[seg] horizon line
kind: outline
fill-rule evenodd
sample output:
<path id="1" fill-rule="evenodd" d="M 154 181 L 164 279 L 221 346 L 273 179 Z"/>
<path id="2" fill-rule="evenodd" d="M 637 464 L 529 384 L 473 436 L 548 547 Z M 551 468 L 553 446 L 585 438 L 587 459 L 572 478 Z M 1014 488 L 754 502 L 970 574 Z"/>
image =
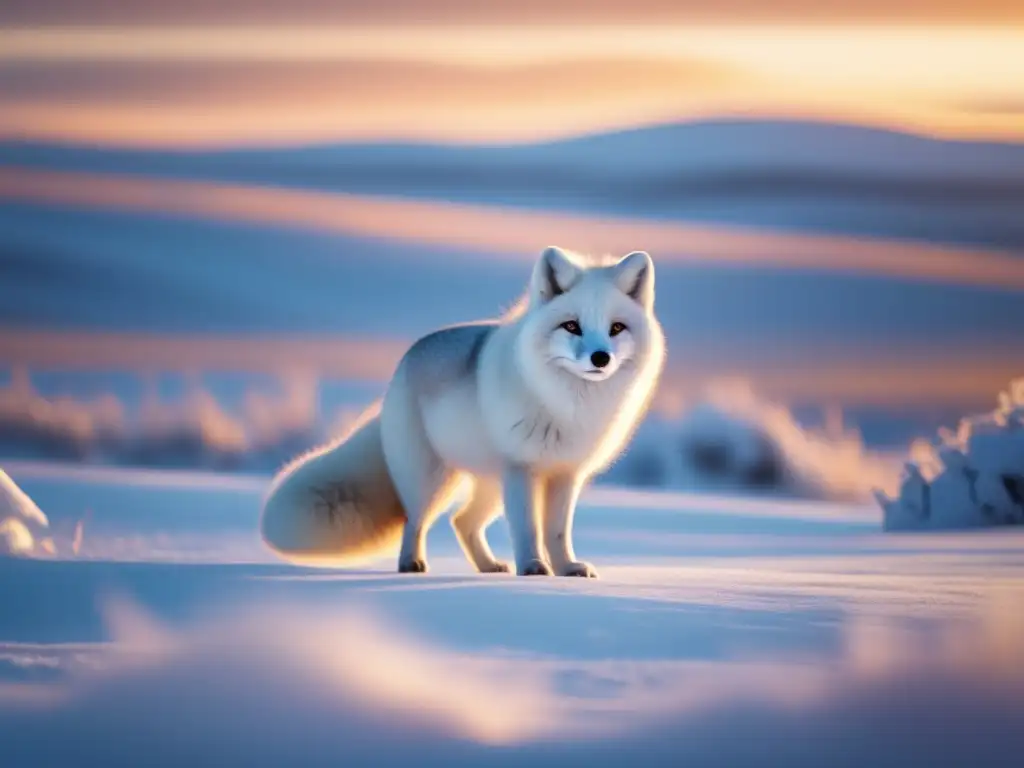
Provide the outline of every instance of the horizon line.
<path id="1" fill-rule="evenodd" d="M 960 131 L 927 130 L 896 121 L 831 118 L 816 114 L 751 113 L 722 111 L 718 113 L 684 118 L 605 126 L 583 131 L 569 130 L 544 137 L 527 137 L 506 140 L 453 138 L 426 138 L 410 135 L 383 133 L 376 137 L 359 135 L 339 136 L 335 138 L 257 141 L 217 138 L 174 144 L 139 137 L 125 142 L 124 138 L 86 139 L 70 137 L 41 137 L 0 133 L 0 145 L 64 149 L 82 149 L 119 152 L 163 152 L 177 154 L 203 154 L 215 152 L 233 152 L 287 151 L 339 147 L 378 147 L 391 146 L 437 148 L 493 149 L 543 147 L 583 140 L 663 130 L 721 126 L 783 126 L 797 128 L 844 129 L 946 144 L 987 146 L 1024 150 L 1024 137 L 1014 138 L 1000 134 L 973 133 Z"/>

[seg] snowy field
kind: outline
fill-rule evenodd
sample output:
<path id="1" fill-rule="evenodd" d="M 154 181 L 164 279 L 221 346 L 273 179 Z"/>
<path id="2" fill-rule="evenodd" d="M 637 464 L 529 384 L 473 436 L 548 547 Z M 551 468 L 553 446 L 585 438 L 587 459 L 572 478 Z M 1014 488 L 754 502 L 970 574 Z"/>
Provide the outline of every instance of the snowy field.
<path id="1" fill-rule="evenodd" d="M 142 152 L 3 143 L 0 154 L 0 464 L 27 497 L 0 483 L 0 544 L 24 556 L 0 558 L 0 768 L 52 766 L 609 766 L 1018 766 L 1024 764 L 1024 525 L 1024 384 L 1024 273 L 1020 145 L 952 142 L 839 126 L 780 122 L 670 126 L 516 148 L 356 145 L 222 152 Z M 397 575 L 392 559 L 355 572 L 286 566 L 257 539 L 261 494 L 282 462 L 337 432 L 381 391 L 408 342 L 441 325 L 494 315 L 518 296 L 539 250 L 550 242 L 597 253 L 649 249 L 658 263 L 658 313 L 668 337 L 668 369 L 653 410 L 626 456 L 585 495 L 577 520 L 576 549 L 600 569 L 599 582 L 472 574 L 445 522 L 431 532 L 429 576 Z M 490 534 L 499 555 L 510 552 L 503 520 Z"/>
<path id="2" fill-rule="evenodd" d="M 49 517 L 53 554 L 0 560 L 0 740 L 5 768 L 51 765 L 146 766 L 215 765 L 607 765 L 868 766 L 1019 765 L 1024 749 L 1019 709 L 1024 697 L 1024 533 L 1005 529 L 996 533 L 884 534 L 876 507 L 601 489 L 587 494 L 578 517 L 577 549 L 601 567 L 601 581 L 471 575 L 446 524 L 431 533 L 431 575 L 396 575 L 388 560 L 361 571 L 312 570 L 276 563 L 258 542 L 256 522 L 265 478 L 9 462 L 7 472 Z M 496 550 L 508 551 L 503 520 L 494 525 Z"/>

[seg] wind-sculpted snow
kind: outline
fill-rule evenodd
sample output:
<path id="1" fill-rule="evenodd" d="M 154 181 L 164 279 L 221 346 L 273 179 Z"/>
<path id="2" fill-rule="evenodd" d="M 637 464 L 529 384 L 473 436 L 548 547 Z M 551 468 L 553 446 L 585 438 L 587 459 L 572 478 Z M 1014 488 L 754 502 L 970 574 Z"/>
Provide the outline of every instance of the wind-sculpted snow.
<path id="1" fill-rule="evenodd" d="M 917 441 L 912 448 L 910 460 L 906 463 L 898 494 L 894 498 L 880 492 L 877 497 L 884 514 L 884 525 L 887 530 L 948 529 L 1024 524 L 1024 379 L 1018 379 L 999 395 L 998 404 L 991 412 L 963 418 L 956 430 L 942 429 L 933 441 Z"/>

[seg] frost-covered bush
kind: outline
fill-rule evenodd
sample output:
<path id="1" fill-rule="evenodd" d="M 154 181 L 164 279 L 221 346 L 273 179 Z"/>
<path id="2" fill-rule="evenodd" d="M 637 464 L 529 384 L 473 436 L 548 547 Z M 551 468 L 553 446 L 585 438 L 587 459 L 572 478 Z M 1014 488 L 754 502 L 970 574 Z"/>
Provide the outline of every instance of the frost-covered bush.
<path id="1" fill-rule="evenodd" d="M 0 468 L 0 555 L 15 555 L 26 556 L 52 551 L 52 541 L 48 538 L 40 538 L 47 532 L 49 525 L 48 519 L 28 495 L 24 493 L 4 471 Z"/>
<path id="2" fill-rule="evenodd" d="M 934 442 L 918 441 L 912 446 L 910 459 L 906 464 L 898 493 L 894 498 L 882 492 L 875 492 L 882 510 L 885 530 L 947 529 L 1024 524 L 1024 378 L 1012 382 L 1007 392 L 1000 393 L 997 407 L 990 413 L 964 418 L 956 431 L 942 429 Z"/>
<path id="3" fill-rule="evenodd" d="M 318 407 L 318 382 L 313 378 L 298 376 L 281 381 L 281 394 L 273 395 L 254 390 L 247 391 L 239 407 L 230 411 L 200 385 L 191 386 L 183 399 L 166 402 L 150 391 L 134 411 L 111 394 L 92 400 L 46 396 L 35 389 L 26 370 L 17 369 L 9 385 L 0 388 L 0 450 L 9 456 L 145 466 L 203 468 L 223 470 L 274 471 L 292 456 L 328 439 L 333 424 L 322 422 Z M 336 420 L 341 426 L 354 415 L 346 410 Z"/>
<path id="4" fill-rule="evenodd" d="M 869 498 L 873 486 L 888 485 L 895 473 L 889 462 L 865 449 L 859 434 L 834 422 L 825 428 L 815 429 L 802 425 L 787 407 L 760 399 L 745 383 L 729 383 L 712 386 L 703 400 L 673 420 L 652 416 L 639 432 L 627 455 L 606 474 L 604 479 L 615 483 L 682 489 L 740 491 L 816 498 L 857 500 Z"/>

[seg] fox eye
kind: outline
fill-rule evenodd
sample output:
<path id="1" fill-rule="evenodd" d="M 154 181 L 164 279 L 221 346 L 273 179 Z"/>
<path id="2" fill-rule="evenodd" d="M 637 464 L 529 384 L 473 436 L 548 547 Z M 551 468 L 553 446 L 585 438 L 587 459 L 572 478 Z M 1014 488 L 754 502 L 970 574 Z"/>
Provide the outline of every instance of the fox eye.
<path id="1" fill-rule="evenodd" d="M 626 325 L 620 322 L 614 322 L 611 326 L 609 332 L 610 336 L 614 337 L 626 330 Z"/>
<path id="2" fill-rule="evenodd" d="M 578 336 L 582 336 L 582 330 L 577 320 L 570 320 L 561 324 L 560 327 L 571 334 Z"/>

